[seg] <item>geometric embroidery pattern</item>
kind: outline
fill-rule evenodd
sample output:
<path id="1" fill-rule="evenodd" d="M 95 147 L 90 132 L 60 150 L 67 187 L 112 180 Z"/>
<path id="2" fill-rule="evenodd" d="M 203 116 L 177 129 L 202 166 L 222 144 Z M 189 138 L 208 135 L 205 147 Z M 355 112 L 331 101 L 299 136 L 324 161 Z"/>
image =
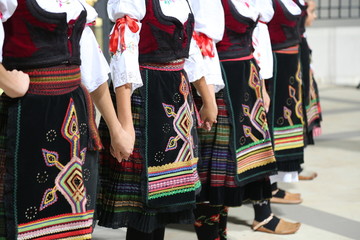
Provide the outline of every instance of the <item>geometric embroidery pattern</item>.
<path id="1" fill-rule="evenodd" d="M 259 77 L 258 72 L 255 65 L 252 62 L 250 65 L 250 69 L 249 86 L 253 89 L 254 89 L 256 96 L 256 101 L 252 109 L 248 109 L 246 115 L 249 116 L 251 122 L 253 127 L 254 127 L 262 134 L 264 139 L 266 139 L 270 136 L 267 122 L 266 113 L 262 96 L 261 90 L 262 86 L 261 85 L 261 81 Z M 247 131 L 247 137 L 252 137 L 253 141 L 257 141 L 257 139 L 254 139 L 252 134 L 250 133 L 252 129 L 248 130 L 249 126 L 246 131 Z"/>
<path id="2" fill-rule="evenodd" d="M 250 88 L 254 90 L 256 96 L 256 100 L 252 108 L 248 105 L 242 104 L 243 113 L 244 117 L 248 117 L 251 123 L 248 125 L 242 124 L 244 136 L 241 136 L 240 140 L 241 148 L 236 149 L 237 169 L 237 174 L 241 174 L 252 169 L 266 165 L 275 161 L 274 155 L 270 138 L 270 134 L 262 94 L 262 87 L 256 66 L 250 61 L 250 74 L 248 83 Z M 262 135 L 261 139 L 257 138 L 253 131 L 256 129 Z M 250 138 L 252 142 L 248 144 L 244 145 L 246 141 L 245 138 Z"/>
<path id="3" fill-rule="evenodd" d="M 291 109 L 283 105 L 283 115 L 278 120 L 284 120 L 288 122 L 287 126 L 274 127 L 274 150 L 279 151 L 297 148 L 300 148 L 304 146 L 303 124 L 303 117 L 302 94 L 301 88 L 302 83 L 301 74 L 301 69 L 300 64 L 297 65 L 297 71 L 295 75 L 295 80 L 292 76 L 289 81 L 291 84 L 295 84 L 296 82 L 299 87 L 298 90 L 294 87 L 289 84 L 288 89 L 289 98 L 295 103 L 295 107 Z M 278 123 L 280 125 L 284 125 Z"/>
<path id="4" fill-rule="evenodd" d="M 54 166 L 60 170 L 60 171 L 55 180 L 55 184 L 54 188 L 47 189 L 44 194 L 40 207 L 40 211 L 53 204 L 57 201 L 58 197 L 56 193 L 58 191 L 63 195 L 70 205 L 72 209 L 72 213 L 77 213 L 86 212 L 86 204 L 87 200 L 86 195 L 86 190 L 84 184 L 82 170 L 82 166 L 85 160 L 86 148 L 79 151 L 80 147 L 79 142 L 80 136 L 77 116 L 73 99 L 70 99 L 66 115 L 63 122 L 61 132 L 63 137 L 69 142 L 71 147 L 70 156 L 70 160 L 64 167 L 59 160 L 60 155 L 56 152 L 42 149 L 45 163 L 49 168 Z"/>
<path id="5" fill-rule="evenodd" d="M 301 87 L 302 83 L 301 74 L 301 67 L 299 62 L 297 70 L 295 77 L 299 87 L 298 94 L 297 93 L 295 88 L 290 85 L 289 86 L 289 95 L 291 99 L 295 102 L 295 113 L 296 115 L 301 121 L 303 124 L 303 117 L 302 98 L 302 92 Z M 291 118 L 291 114 L 290 117 L 288 114 L 288 119 Z M 284 115 L 287 114 L 289 113 L 284 113 Z M 290 124 L 292 125 L 291 122 Z"/>
<path id="6" fill-rule="evenodd" d="M 82 174 L 82 165 L 83 163 L 80 158 L 75 156 L 71 160 L 61 171 L 55 180 L 56 187 L 60 191 L 70 204 L 72 208 L 72 212 L 75 213 L 86 212 L 86 201 L 87 201 L 84 184 Z"/>
<path id="7" fill-rule="evenodd" d="M 169 136 L 164 152 L 157 152 L 155 155 L 155 161 L 160 162 L 164 159 L 166 152 L 178 150 L 176 157 L 172 162 L 157 166 L 148 166 L 148 200 L 155 201 L 155 199 L 173 196 L 177 196 L 193 192 L 200 188 L 201 184 L 196 169 L 198 159 L 194 155 L 193 139 L 191 132 L 194 124 L 192 116 L 193 110 L 189 105 L 188 101 L 188 97 L 190 93 L 190 89 L 185 76 L 181 73 L 181 81 L 179 87 L 180 96 L 184 98 L 184 103 L 178 108 L 177 113 L 175 106 L 163 103 L 162 105 L 166 115 L 169 118 L 173 118 L 172 127 L 177 135 L 173 136 Z"/>
<path id="8" fill-rule="evenodd" d="M 321 109 L 318 97 L 315 86 L 315 82 L 312 75 L 312 71 L 310 69 L 310 86 L 309 103 L 306 107 L 306 112 L 308 123 L 307 123 L 309 127 L 317 120 L 320 119 Z"/>
<path id="9" fill-rule="evenodd" d="M 191 133 L 191 130 L 193 126 L 193 121 L 190 107 L 188 103 L 187 98 L 189 94 L 189 89 L 184 75 L 181 76 L 180 92 L 184 98 L 184 103 L 179 109 L 176 114 L 174 106 L 163 103 L 163 107 L 168 118 L 172 117 L 174 118 L 173 125 L 174 129 L 177 134 L 177 136 L 170 137 L 166 148 L 165 152 L 173 150 L 177 148 L 177 143 L 180 139 L 184 142 L 180 151 L 176 158 L 175 162 L 180 162 L 192 160 L 194 156 L 192 147 L 193 145 L 193 141 Z"/>
<path id="10" fill-rule="evenodd" d="M 58 199 L 57 195 L 56 194 L 56 187 L 48 189 L 47 189 L 44 194 L 43 197 L 40 207 L 40 211 L 41 211 L 47 207 L 55 203 Z"/>

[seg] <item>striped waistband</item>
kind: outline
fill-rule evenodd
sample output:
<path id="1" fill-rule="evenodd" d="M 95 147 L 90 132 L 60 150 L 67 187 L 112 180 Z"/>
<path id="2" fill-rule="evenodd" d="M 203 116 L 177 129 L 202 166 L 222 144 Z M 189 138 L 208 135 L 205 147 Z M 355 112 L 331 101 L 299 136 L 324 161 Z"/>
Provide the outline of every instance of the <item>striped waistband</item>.
<path id="1" fill-rule="evenodd" d="M 286 48 L 274 51 L 275 53 L 288 54 L 295 54 L 299 53 L 299 45 L 296 45 Z"/>
<path id="2" fill-rule="evenodd" d="M 251 55 L 250 53 L 250 55 L 238 58 L 230 59 L 223 59 L 219 61 L 221 62 L 236 61 L 242 61 L 252 59 L 254 58 L 252 53 Z"/>
<path id="3" fill-rule="evenodd" d="M 167 71 L 179 71 L 183 69 L 184 67 L 185 60 L 183 59 L 178 59 L 180 60 L 175 60 L 170 62 L 164 63 L 144 63 L 140 65 L 140 68 L 151 69 L 149 70 Z"/>
<path id="4" fill-rule="evenodd" d="M 74 90 L 80 86 L 81 82 L 81 78 L 80 67 L 76 65 L 69 66 L 61 65 L 59 66 L 27 70 L 23 71 L 28 74 L 30 78 L 30 84 L 29 88 L 28 93 L 32 94 L 41 95 L 59 95 L 68 93 Z"/>

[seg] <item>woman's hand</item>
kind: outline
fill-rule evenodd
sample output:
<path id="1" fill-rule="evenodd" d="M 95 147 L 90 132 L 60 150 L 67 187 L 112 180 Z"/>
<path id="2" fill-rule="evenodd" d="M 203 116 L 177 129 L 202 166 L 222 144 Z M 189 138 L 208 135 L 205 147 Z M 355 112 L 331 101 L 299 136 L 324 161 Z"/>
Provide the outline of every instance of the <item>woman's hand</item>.
<path id="1" fill-rule="evenodd" d="M 122 157 L 127 160 L 132 152 L 134 147 L 135 139 L 135 132 L 132 118 L 131 103 L 131 92 L 132 87 L 131 84 L 125 84 L 115 89 L 116 97 L 118 121 L 121 125 L 123 130 L 122 135 L 126 142 L 122 151 L 121 152 Z"/>
<path id="2" fill-rule="evenodd" d="M 268 112 L 270 107 L 270 104 L 271 100 L 269 95 L 266 89 L 265 84 L 265 80 L 261 80 L 262 82 L 262 96 L 264 104 L 265 111 Z"/>
<path id="3" fill-rule="evenodd" d="M 115 157 L 120 163 L 123 159 L 127 160 L 132 153 L 133 151 L 135 140 L 135 132 L 133 127 L 130 127 L 127 129 L 120 127 L 120 129 L 116 131 L 114 131 L 110 130 L 111 142 L 110 152 L 114 158 Z"/>
<path id="4" fill-rule="evenodd" d="M 0 71 L 0 88 L 2 88 L 7 96 L 12 97 L 10 98 L 15 98 L 24 96 L 28 90 L 30 82 L 29 75 L 17 70 L 7 71 L 1 64 Z"/>
<path id="5" fill-rule="evenodd" d="M 203 77 L 198 80 L 194 82 L 193 83 L 193 84 L 200 95 L 202 99 L 203 104 L 199 112 L 202 123 L 199 125 L 203 128 L 208 131 L 210 131 L 213 124 L 217 122 L 217 117 L 218 111 L 216 102 L 215 97 L 214 86 L 212 85 L 207 85 L 204 77 Z"/>
<path id="6" fill-rule="evenodd" d="M 122 125 L 117 116 L 110 95 L 107 82 L 102 83 L 97 89 L 90 93 L 92 98 L 102 115 L 109 129 L 111 140 L 110 154 L 120 162 L 124 159 L 128 159 L 133 150 L 134 145 L 135 137 L 131 116 L 131 111 L 128 115 L 129 120 L 127 122 L 132 123 Z M 130 97 L 128 96 L 129 100 L 127 101 L 130 102 Z M 127 107 L 130 109 L 130 106 Z"/>
<path id="7" fill-rule="evenodd" d="M 216 104 L 215 101 L 211 101 L 208 103 L 204 103 L 199 111 L 202 122 L 201 127 L 206 130 L 209 131 L 211 130 L 213 124 L 216 123 L 217 123 L 217 119 L 218 109 Z"/>

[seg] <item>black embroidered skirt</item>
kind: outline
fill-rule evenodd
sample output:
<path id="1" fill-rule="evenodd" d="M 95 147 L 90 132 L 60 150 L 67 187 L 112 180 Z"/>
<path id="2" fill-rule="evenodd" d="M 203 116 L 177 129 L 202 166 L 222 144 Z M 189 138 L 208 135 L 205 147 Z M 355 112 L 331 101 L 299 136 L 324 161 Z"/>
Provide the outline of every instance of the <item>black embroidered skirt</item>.
<path id="1" fill-rule="evenodd" d="M 273 78 L 267 81 L 268 88 L 271 101 L 269 115 L 270 131 L 272 135 L 275 155 L 279 171 L 300 171 L 300 164 L 303 163 L 304 131 L 303 109 L 302 96 L 302 87 L 301 70 L 298 51 L 298 46 L 297 46 L 280 51 L 274 52 L 274 69 Z"/>
<path id="2" fill-rule="evenodd" d="M 1 154 L 0 165 L 1 169 L 0 194 L 1 236 L 6 236 L 6 239 L 47 239 L 72 238 L 91 239 L 97 180 L 97 156 L 93 144 L 89 149 L 91 132 L 96 134 L 96 128 L 93 115 L 94 111 L 88 94 L 80 85 L 80 70 L 78 66 L 61 66 L 50 68 L 27 71 L 31 80 L 29 91 L 23 98 L 11 99 L 5 96 L 1 96 L 1 144 L 0 148 Z"/>
<path id="3" fill-rule="evenodd" d="M 317 85 L 310 67 L 311 61 L 311 51 L 308 45 L 306 38 L 302 38 L 300 45 L 301 67 L 302 71 L 303 93 L 303 108 L 305 111 L 304 116 L 304 120 L 305 124 L 304 125 L 305 129 L 304 134 L 304 140 L 305 144 L 314 144 L 313 133 L 313 129 L 316 127 L 320 127 L 321 125 L 320 123 L 322 119 L 319 94 Z"/>
<path id="4" fill-rule="evenodd" d="M 100 124 L 100 133 L 105 149 L 101 154 L 100 169 L 100 193 L 98 201 L 99 219 L 99 225 L 112 228 L 131 227 L 143 232 L 150 232 L 169 223 L 194 223 L 192 211 L 195 204 L 195 195 L 199 191 L 200 183 L 196 169 L 197 159 L 197 144 L 195 111 L 190 86 L 183 68 L 183 61 L 166 64 L 148 64 L 141 67 L 142 78 L 145 85 L 133 92 L 132 99 L 132 109 L 134 125 L 136 133 L 136 139 L 134 151 L 129 160 L 124 160 L 120 163 L 112 157 L 109 151 L 109 133 L 103 121 Z"/>
<path id="5" fill-rule="evenodd" d="M 262 97 L 261 84 L 258 74 L 258 69 L 256 64 L 252 58 L 246 60 L 222 62 L 222 70 L 225 83 L 225 88 L 216 94 L 216 99 L 218 107 L 218 115 L 217 122 L 209 133 L 199 128 L 200 152 L 198 170 L 202 185 L 202 190 L 197 202 L 209 201 L 213 205 L 240 206 L 244 200 L 259 200 L 271 198 L 271 193 L 270 184 L 267 178 L 270 175 L 276 170 L 276 165 Z M 197 96 L 196 101 L 199 108 L 201 105 L 201 99 Z"/>

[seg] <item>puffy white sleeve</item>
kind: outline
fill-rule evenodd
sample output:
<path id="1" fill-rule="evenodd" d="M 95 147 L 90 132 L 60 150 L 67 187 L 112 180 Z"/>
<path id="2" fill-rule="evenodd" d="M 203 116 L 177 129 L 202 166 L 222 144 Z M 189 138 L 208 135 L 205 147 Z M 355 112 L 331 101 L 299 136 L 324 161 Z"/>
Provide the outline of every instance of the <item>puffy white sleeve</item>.
<path id="1" fill-rule="evenodd" d="M 184 69 L 188 76 L 189 82 L 194 82 L 198 80 L 202 77 L 205 76 L 205 65 L 202 54 L 200 49 L 196 43 L 196 42 L 192 37 L 190 44 L 189 56 L 185 61 Z"/>
<path id="2" fill-rule="evenodd" d="M 197 61 L 195 58 L 190 52 L 190 58 L 186 60 L 185 69 L 189 74 L 190 76 L 196 74 L 190 74 L 193 73 L 198 72 L 198 76 L 199 75 L 205 76 L 206 83 L 213 85 L 216 93 L 224 87 L 224 82 L 222 77 L 218 55 L 215 42 L 221 41 L 224 33 L 225 24 L 224 13 L 221 1 L 219 0 L 206 1 L 200 0 L 190 0 L 189 2 L 195 17 L 195 32 L 204 34 L 212 40 L 213 50 L 214 57 L 205 56 L 204 57 L 198 45 L 197 47 L 200 51 L 200 56 L 197 56 Z M 199 73 L 201 70 L 201 74 Z"/>
<path id="3" fill-rule="evenodd" d="M 204 56 L 204 63 L 206 68 L 205 79 L 207 83 L 207 84 L 211 84 L 215 86 L 214 87 L 215 93 L 219 91 L 224 88 L 225 85 L 222 76 L 220 65 L 220 63 L 217 51 L 215 42 L 213 42 L 214 48 L 213 46 L 214 52 L 214 57 Z"/>
<path id="4" fill-rule="evenodd" d="M 253 42 L 254 52 L 253 54 L 260 68 L 260 77 L 263 79 L 267 79 L 272 78 L 273 74 L 273 58 L 271 45 L 270 38 L 267 26 L 266 24 L 259 22 L 254 30 L 252 40 L 253 38 Z"/>
<path id="5" fill-rule="evenodd" d="M 301 14 L 301 10 L 297 4 L 292 0 L 280 0 L 291 14 L 294 15 L 299 15 Z M 301 5 L 304 2 L 300 0 Z"/>
<path id="6" fill-rule="evenodd" d="M 85 85 L 89 92 L 96 90 L 99 86 L 108 80 L 109 76 L 110 69 L 108 63 L 105 58 L 90 27 L 86 26 L 84 30 L 80 41 L 81 69 L 81 82 Z"/>
<path id="7" fill-rule="evenodd" d="M 274 11 L 273 4 L 272 0 L 253 0 L 255 7 L 259 12 L 260 16 L 259 20 L 266 23 L 270 22 L 274 15 Z"/>
<path id="8" fill-rule="evenodd" d="M 221 0 L 213 0 L 209 1 L 199 0 L 190 0 L 189 2 L 195 17 L 195 24 L 194 29 L 196 32 L 200 32 L 206 35 L 217 43 L 217 42 L 221 41 L 224 33 L 225 25 L 225 21 L 224 12 Z"/>
<path id="9" fill-rule="evenodd" d="M 268 30 L 267 24 L 272 18 L 274 14 L 274 11 L 271 0 L 255 0 L 255 6 L 260 13 L 260 18 L 256 27 L 254 30 L 252 38 L 253 42 L 254 52 L 253 54 L 260 68 L 260 77 L 263 79 L 267 79 L 272 78 L 273 74 L 273 58 L 270 38 Z"/>
<path id="10" fill-rule="evenodd" d="M 222 77 L 218 55 L 216 48 L 215 42 L 213 42 L 214 48 L 214 52 L 215 56 L 213 57 L 203 56 L 200 49 L 196 43 L 197 42 L 192 38 L 190 47 L 189 58 L 185 59 L 185 63 L 184 68 L 188 76 L 190 83 L 198 80 L 204 76 L 207 84 L 211 84 L 215 86 L 213 87 L 216 93 L 224 87 L 224 82 Z"/>
<path id="11" fill-rule="evenodd" d="M 132 90 L 142 86 L 143 84 L 140 73 L 138 57 L 139 57 L 138 47 L 141 24 L 140 22 L 145 15 L 146 11 L 145 0 L 109 0 L 107 7 L 108 14 L 110 19 L 115 22 L 119 19 L 125 18 L 127 16 L 134 26 L 135 23 L 138 27 L 136 31 L 130 27 L 128 23 L 125 23 L 125 31 L 122 33 L 115 23 L 115 25 L 111 34 L 114 34 L 114 31 L 118 31 L 119 35 L 116 52 L 112 54 L 110 66 L 112 81 L 113 81 L 114 89 L 128 83 L 132 84 Z M 123 39 L 125 44 L 121 44 L 121 39 Z"/>
<path id="12" fill-rule="evenodd" d="M 14 12 L 17 6 L 17 0 L 0 0 L 0 16 L 1 20 L 0 25 L 0 62 L 2 62 L 2 51 L 4 39 L 4 35 L 3 22 L 5 22 Z"/>

